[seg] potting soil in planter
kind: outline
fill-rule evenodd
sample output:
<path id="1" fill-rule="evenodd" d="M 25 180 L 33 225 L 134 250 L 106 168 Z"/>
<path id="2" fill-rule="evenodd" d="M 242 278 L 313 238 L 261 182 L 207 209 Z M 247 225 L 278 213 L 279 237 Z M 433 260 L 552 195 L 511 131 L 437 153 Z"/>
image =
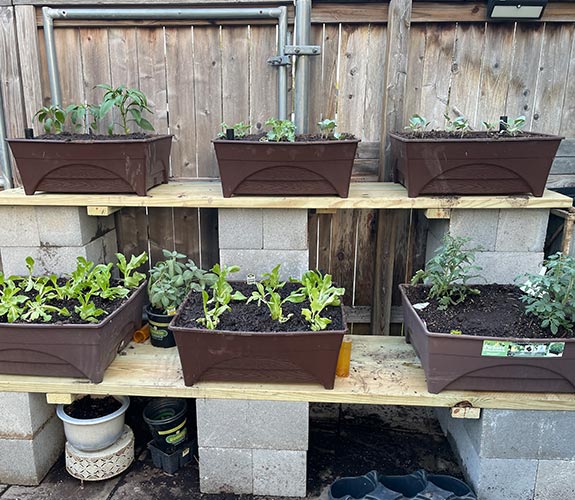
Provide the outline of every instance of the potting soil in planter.
<path id="1" fill-rule="evenodd" d="M 100 398 L 93 398 L 88 395 L 76 400 L 71 404 L 64 407 L 65 414 L 77 419 L 88 419 L 99 418 L 113 413 L 119 409 L 122 405 L 117 399 L 111 396 L 108 396 Z"/>
<path id="2" fill-rule="evenodd" d="M 321 315 L 333 320 L 326 330 L 314 332 L 301 315 L 301 309 L 310 305 L 306 302 L 300 304 L 284 303 L 283 315 L 294 314 L 285 324 L 272 320 L 266 305 L 258 307 L 256 302 L 247 303 L 235 301 L 230 304 L 232 310 L 224 313 L 216 330 L 205 329 L 195 320 L 203 316 L 202 298 L 200 293 L 191 293 L 183 304 L 171 325 L 175 335 L 186 385 L 192 385 L 200 380 L 297 383 L 304 382 L 318 382 L 330 389 L 334 387 L 335 371 L 341 342 L 346 331 L 346 326 L 341 306 L 327 308 Z M 256 286 L 243 283 L 232 283 L 233 287 L 249 297 Z M 298 286 L 289 282 L 279 292 L 283 298 Z"/>
<path id="3" fill-rule="evenodd" d="M 540 326 L 541 320 L 533 316 L 524 314 L 525 306 L 520 299 L 522 291 L 514 285 L 474 285 L 480 291 L 480 295 L 469 295 L 462 304 L 451 306 L 445 311 L 438 310 L 438 301 L 428 299 L 428 286 L 401 286 L 406 338 L 413 346 L 420 359 L 426 374 L 428 390 L 433 393 L 446 389 L 533 392 L 575 392 L 575 335 L 573 331 L 560 330 L 556 336 Z M 430 303 L 422 309 L 412 306 Z"/>

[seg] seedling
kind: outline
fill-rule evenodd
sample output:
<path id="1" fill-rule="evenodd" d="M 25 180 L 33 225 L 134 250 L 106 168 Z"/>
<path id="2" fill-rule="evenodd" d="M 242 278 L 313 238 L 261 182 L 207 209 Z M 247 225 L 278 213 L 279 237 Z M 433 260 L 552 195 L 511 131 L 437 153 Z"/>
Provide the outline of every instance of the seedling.
<path id="1" fill-rule="evenodd" d="M 498 129 L 498 125 L 497 124 L 485 121 L 482 121 L 482 125 L 485 127 L 488 134 L 494 134 L 496 133 Z"/>
<path id="2" fill-rule="evenodd" d="M 458 134 L 462 137 L 469 131 L 471 130 L 468 120 L 462 115 L 459 116 L 454 119 L 451 119 L 448 113 L 444 113 L 444 117 L 447 123 L 446 126 L 446 130 L 449 132 Z"/>
<path id="3" fill-rule="evenodd" d="M 422 136 L 425 131 L 430 124 L 430 122 L 424 117 L 418 114 L 413 114 L 409 119 L 409 124 L 403 128 L 408 130 L 412 133 L 417 136 Z"/>
<path id="4" fill-rule="evenodd" d="M 28 300 L 27 296 L 19 293 L 22 290 L 11 280 L 7 280 L 4 288 L 0 297 L 0 315 L 6 316 L 9 323 L 12 323 L 18 319 L 24 312 L 25 308 L 21 305 Z"/>
<path id="5" fill-rule="evenodd" d="M 274 118 L 270 118 L 264 124 L 273 128 L 261 139 L 263 139 L 272 142 L 295 142 L 295 134 L 296 128 L 294 123 L 289 120 L 279 120 Z"/>
<path id="6" fill-rule="evenodd" d="M 269 273 L 263 274 L 264 279 L 256 284 L 257 290 L 253 291 L 247 302 L 257 301 L 258 308 L 263 303 L 268 307 L 272 319 L 281 323 L 287 322 L 293 315 L 292 312 L 286 316 L 283 315 L 282 305 L 286 302 L 290 302 L 290 296 L 282 300 L 280 295 L 277 291 L 285 286 L 285 282 L 279 281 L 279 273 L 280 263 Z"/>
<path id="7" fill-rule="evenodd" d="M 234 132 L 234 137 L 238 139 L 244 138 L 249 132 L 251 128 L 250 124 L 244 123 L 244 121 L 237 123 L 230 127 L 224 122 L 220 123 L 221 130 L 218 134 L 217 137 L 226 139 L 227 135 L 227 130 L 231 128 Z"/>
<path id="8" fill-rule="evenodd" d="M 107 313 L 104 310 L 95 306 L 91 299 L 92 293 L 89 292 L 76 297 L 80 304 L 79 306 L 75 306 L 75 310 L 79 315 L 82 320 L 94 323 L 98 323 L 99 319 L 98 318 Z"/>
<path id="9" fill-rule="evenodd" d="M 325 330 L 332 320 L 320 314 L 329 306 L 338 306 L 342 303 L 340 298 L 345 292 L 345 288 L 337 288 L 332 285 L 332 276 L 328 274 L 323 275 L 318 271 L 310 270 L 305 273 L 299 281 L 293 280 L 303 285 L 299 289 L 288 296 L 287 300 L 295 303 L 299 303 L 305 300 L 309 300 L 310 308 L 302 308 L 302 314 L 304 318 L 311 326 L 312 331 L 316 331 Z"/>
<path id="10" fill-rule="evenodd" d="M 344 135 L 336 131 L 337 126 L 337 122 L 332 119 L 325 119 L 317 123 L 319 128 L 320 128 L 321 134 L 324 139 L 334 139 L 339 140 L 344 138 Z"/>
<path id="11" fill-rule="evenodd" d="M 117 266 L 122 276 L 124 286 L 130 289 L 137 288 L 146 277 L 145 274 L 138 272 L 137 269 L 145 263 L 147 262 L 148 258 L 147 253 L 143 252 L 141 254 L 136 256 L 132 255 L 128 263 L 124 255 L 120 253 L 116 253 L 116 255 L 118 262 Z"/>
<path id="12" fill-rule="evenodd" d="M 445 310 L 450 306 L 464 302 L 469 295 L 476 295 L 480 293 L 478 289 L 468 286 L 467 282 L 471 279 L 481 277 L 473 272 L 481 271 L 481 267 L 473 265 L 475 254 L 480 248 L 468 249 L 463 248 L 471 240 L 468 238 L 456 237 L 446 234 L 443 239 L 441 247 L 436 251 L 436 255 L 428 262 L 425 270 L 418 270 L 410 283 L 416 284 L 420 281 L 427 285 L 431 285 L 428 296 L 431 299 L 437 299 L 439 303 L 438 309 Z"/>
<path id="13" fill-rule="evenodd" d="M 54 133 L 59 133 L 63 132 L 67 114 L 66 110 L 62 109 L 59 105 L 49 105 L 51 106 L 43 107 L 37 111 L 34 116 L 42 126 L 47 134 Z"/>
<path id="14" fill-rule="evenodd" d="M 547 259 L 544 263 L 546 269 L 544 274 L 526 274 L 525 276 L 529 282 L 529 293 L 525 293 L 520 299 L 527 304 L 525 308 L 527 313 L 540 319 L 542 328 L 549 328 L 552 334 L 557 335 L 560 328 L 572 330 L 575 323 L 575 259 L 558 252 Z"/>
<path id="15" fill-rule="evenodd" d="M 210 270 L 217 278 L 211 286 L 212 295 L 211 298 L 206 290 L 202 290 L 202 294 L 204 317 L 196 320 L 199 323 L 203 325 L 208 329 L 215 329 L 219 323 L 221 315 L 225 312 L 231 310 L 229 303 L 233 300 L 246 300 L 247 298 L 239 291 L 234 292 L 232 287 L 227 281 L 227 276 L 231 273 L 239 271 L 239 266 L 221 266 L 217 263 Z"/>
<path id="16" fill-rule="evenodd" d="M 75 131 L 80 132 L 85 132 L 91 134 L 97 131 L 98 127 L 100 112 L 99 106 L 90 104 L 71 104 L 66 109 L 66 113 L 70 118 L 70 120 Z"/>
<path id="17" fill-rule="evenodd" d="M 148 105 L 147 98 L 143 92 L 135 88 L 131 88 L 121 85 L 115 88 L 106 84 L 100 84 L 96 86 L 105 90 L 102 102 L 99 107 L 98 118 L 101 120 L 114 108 L 118 110 L 120 115 L 120 123 L 112 122 L 108 128 L 108 134 L 113 135 L 115 125 L 119 125 L 124 134 L 130 134 L 129 122 L 134 122 L 136 125 L 145 130 L 154 131 L 154 128 L 150 122 L 142 116 L 143 111 L 152 112 Z"/>
<path id="18" fill-rule="evenodd" d="M 522 133 L 526 122 L 525 116 L 520 116 L 506 122 L 501 120 L 502 129 L 501 133 L 506 134 L 512 136 L 516 136 Z"/>

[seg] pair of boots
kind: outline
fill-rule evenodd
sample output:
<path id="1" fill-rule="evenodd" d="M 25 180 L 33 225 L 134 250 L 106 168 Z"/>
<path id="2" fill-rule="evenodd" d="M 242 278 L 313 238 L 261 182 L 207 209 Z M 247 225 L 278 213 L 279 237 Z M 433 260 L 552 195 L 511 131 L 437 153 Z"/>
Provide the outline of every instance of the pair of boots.
<path id="1" fill-rule="evenodd" d="M 372 471 L 363 476 L 342 478 L 335 481 L 331 486 L 329 492 L 329 500 L 476 500 L 476 496 L 464 482 L 450 476 L 444 475 L 428 474 L 423 470 L 419 470 L 411 474 L 400 476 L 385 476 Z"/>

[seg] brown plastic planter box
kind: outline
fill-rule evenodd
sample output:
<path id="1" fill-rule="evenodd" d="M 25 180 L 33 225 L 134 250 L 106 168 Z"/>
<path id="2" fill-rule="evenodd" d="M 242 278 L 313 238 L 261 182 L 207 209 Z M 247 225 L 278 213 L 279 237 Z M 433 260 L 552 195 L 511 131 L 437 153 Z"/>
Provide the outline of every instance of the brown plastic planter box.
<path id="1" fill-rule="evenodd" d="M 556 152 L 563 137 L 539 134 L 493 139 L 488 137 L 480 138 L 443 139 L 433 138 L 408 138 L 396 133 L 390 133 L 392 166 L 394 170 L 394 180 L 407 188 L 409 197 L 416 197 L 420 195 L 478 195 L 531 194 L 541 198 Z"/>
<path id="2" fill-rule="evenodd" d="M 56 193 L 135 193 L 144 197 L 148 189 L 162 183 L 168 183 L 169 167 L 169 159 L 172 139 L 172 135 L 159 135 L 141 139 L 119 140 L 67 141 L 32 139 L 8 139 L 12 151 L 21 177 L 25 193 L 31 195 L 38 191 Z"/>
<path id="3" fill-rule="evenodd" d="M 224 198 L 234 195 L 267 195 L 271 196 L 292 195 L 337 195 L 343 198 L 347 197 L 358 140 L 279 143 L 217 139 L 213 141 L 219 167 Z"/>
<path id="4" fill-rule="evenodd" d="M 108 366 L 112 363 L 117 353 L 127 345 L 134 331 L 141 326 L 142 310 L 146 292 L 144 283 L 132 295 L 129 300 L 98 324 L 69 324 L 57 325 L 35 324 L 12 324 L 0 323 L 0 373 L 5 374 L 72 377 L 88 378 L 92 383 L 100 383 Z"/>
<path id="5" fill-rule="evenodd" d="M 570 393 L 575 393 L 575 339 L 520 339 L 449 334 L 429 332 L 427 328 L 412 306 L 404 291 L 408 285 L 400 285 L 406 338 L 413 346 L 420 360 L 426 375 L 427 385 L 429 392 L 438 393 L 443 390 L 465 390 Z M 559 342 L 565 344 L 562 356 L 544 357 L 482 356 L 485 341 L 514 342 L 520 344 L 546 345 Z"/>
<path id="6" fill-rule="evenodd" d="M 314 332 L 239 332 L 178 327 L 179 311 L 170 326 L 174 333 L 183 371 L 185 385 L 190 386 L 199 381 L 253 382 L 264 383 L 320 383 L 327 389 L 333 389 L 338 355 L 343 337 L 347 330 Z M 180 310 L 185 308 L 185 301 Z"/>

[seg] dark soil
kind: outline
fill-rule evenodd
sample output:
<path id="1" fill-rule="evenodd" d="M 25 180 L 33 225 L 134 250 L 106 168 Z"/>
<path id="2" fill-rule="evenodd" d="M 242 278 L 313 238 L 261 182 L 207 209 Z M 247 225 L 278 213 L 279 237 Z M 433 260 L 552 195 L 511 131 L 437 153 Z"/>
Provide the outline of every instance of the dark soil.
<path id="1" fill-rule="evenodd" d="M 232 301 L 230 304 L 231 310 L 224 313 L 221 317 L 218 330 L 234 331 L 275 332 L 311 331 L 309 324 L 305 321 L 301 315 L 302 308 L 309 308 L 309 302 L 294 304 L 286 302 L 282 307 L 284 317 L 293 312 L 293 317 L 285 323 L 280 323 L 271 319 L 269 309 L 263 303 L 259 308 L 256 301 L 248 303 L 244 301 Z M 174 324 L 179 327 L 196 328 L 203 328 L 196 320 L 204 316 L 202 298 L 200 293 L 192 293 L 181 306 L 179 316 Z M 340 307 L 327 307 L 320 316 L 329 318 L 333 321 L 328 325 L 327 330 L 345 330 Z M 238 282 L 231 283 L 235 290 L 241 291 L 247 297 L 251 296 L 252 291 L 256 290 L 256 286 Z M 282 299 L 300 286 L 292 283 L 287 283 L 279 292 Z"/>
<path id="2" fill-rule="evenodd" d="M 333 136 L 329 137 L 325 137 L 319 134 L 302 134 L 296 135 L 295 142 L 316 142 L 333 141 L 350 140 L 354 140 L 357 138 L 352 134 L 342 133 L 340 139 L 335 139 Z M 260 142 L 262 138 L 267 134 L 264 133 L 257 134 L 251 134 L 241 138 L 235 138 L 236 141 L 241 141 Z M 223 140 L 227 140 L 226 138 L 222 138 Z M 273 144 L 276 143 L 269 141 Z"/>
<path id="3" fill-rule="evenodd" d="M 37 321 L 35 322 L 28 322 L 20 319 L 12 323 L 25 324 L 53 324 L 57 325 L 68 324 L 96 324 L 83 320 L 75 311 L 75 307 L 80 305 L 79 301 L 75 300 L 62 300 L 55 299 L 45 302 L 49 305 L 53 305 L 59 308 L 65 307 L 71 314 L 69 317 L 60 316 L 56 313 L 51 313 L 52 317 L 50 321 L 46 322 Z M 106 313 L 98 317 L 99 322 L 104 320 L 129 299 L 135 290 L 132 290 L 130 294 L 125 298 L 120 298 L 110 301 L 96 296 L 92 296 L 91 300 L 97 308 L 103 309 Z M 37 292 L 33 291 L 28 292 L 22 291 L 18 293 L 28 296 L 30 300 L 34 300 Z M 7 315 L 0 315 L 0 323 L 8 323 Z M 116 286 L 120 282 L 112 282 L 111 286 Z M 61 285 L 63 280 L 59 280 Z"/>
<path id="4" fill-rule="evenodd" d="M 102 398 L 93 398 L 89 395 L 88 395 L 74 401 L 72 404 L 64 406 L 64 410 L 66 414 L 74 418 L 81 419 L 90 419 L 102 417 L 110 414 L 118 410 L 122 405 L 117 399 L 111 396 L 107 396 Z"/>
<path id="5" fill-rule="evenodd" d="M 429 287 L 420 285 L 408 287 L 406 293 L 412 305 L 417 303 L 430 302 L 429 306 L 422 310 L 415 310 L 426 324 L 429 331 L 439 333 L 448 333 L 453 330 L 458 330 L 466 335 L 491 337 L 524 338 L 536 339 L 541 338 L 575 338 L 575 332 L 562 329 L 554 336 L 549 329 L 540 327 L 541 320 L 525 313 L 525 304 L 519 299 L 524 293 L 515 285 L 474 285 L 480 291 L 480 295 L 469 295 L 463 303 L 450 307 L 443 311 L 438 309 L 438 300 L 428 298 Z"/>
<path id="6" fill-rule="evenodd" d="M 476 131 L 468 131 L 463 134 L 456 132 L 450 132 L 443 130 L 430 130 L 422 133 L 406 132 L 396 132 L 396 135 L 410 139 L 477 139 L 502 140 L 511 138 L 510 134 L 501 134 L 498 132 Z M 528 138 L 545 137 L 544 134 L 529 132 L 523 132 L 513 137 L 518 138 Z"/>
<path id="7" fill-rule="evenodd" d="M 84 134 L 64 132 L 59 134 L 44 134 L 33 138 L 39 140 L 52 140 L 65 142 L 80 141 L 97 141 L 132 140 L 140 140 L 149 138 L 151 134 L 139 133 L 134 133 L 126 135 L 118 134 L 109 135 Z"/>

